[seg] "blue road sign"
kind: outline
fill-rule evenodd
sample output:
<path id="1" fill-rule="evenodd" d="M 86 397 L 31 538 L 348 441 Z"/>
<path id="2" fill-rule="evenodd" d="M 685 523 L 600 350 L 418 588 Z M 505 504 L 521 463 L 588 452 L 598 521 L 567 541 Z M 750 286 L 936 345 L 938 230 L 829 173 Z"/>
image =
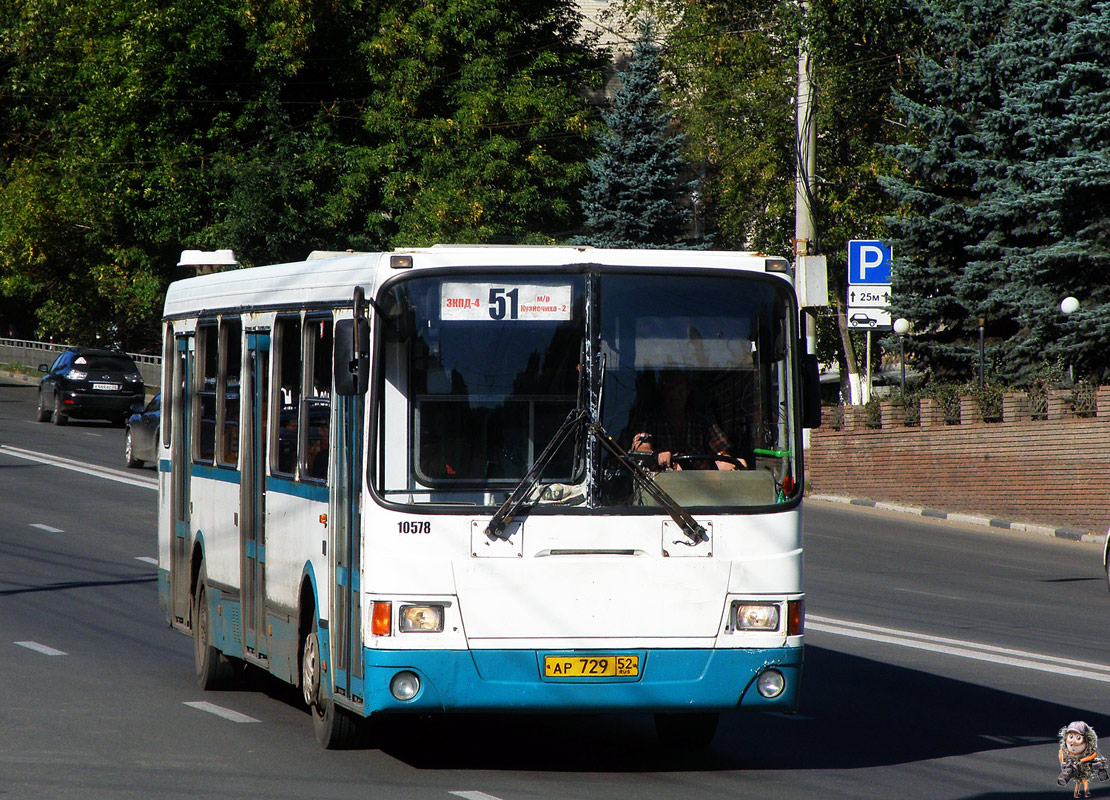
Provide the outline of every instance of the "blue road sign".
<path id="1" fill-rule="evenodd" d="M 880 241 L 852 240 L 848 242 L 848 285 L 891 284 L 892 248 Z"/>

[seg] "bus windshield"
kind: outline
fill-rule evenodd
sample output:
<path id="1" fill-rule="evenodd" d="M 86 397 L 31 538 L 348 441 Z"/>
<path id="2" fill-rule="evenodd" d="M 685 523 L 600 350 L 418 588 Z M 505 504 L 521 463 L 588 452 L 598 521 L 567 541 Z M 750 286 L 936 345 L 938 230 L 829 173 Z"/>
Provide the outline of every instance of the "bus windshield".
<path id="1" fill-rule="evenodd" d="M 528 503 L 535 509 L 577 507 L 608 512 L 636 509 L 649 514 L 659 502 L 643 485 L 644 474 L 683 507 L 772 507 L 797 496 L 791 343 L 797 340 L 788 285 L 755 272 L 607 273 L 537 273 L 410 277 L 393 283 L 378 301 L 384 315 L 379 329 L 380 383 L 374 486 L 383 499 L 399 504 L 497 507 L 516 489 L 565 420 L 578 409 L 583 420 L 543 465 Z M 627 458 L 599 445 L 602 434 L 610 436 Z"/>

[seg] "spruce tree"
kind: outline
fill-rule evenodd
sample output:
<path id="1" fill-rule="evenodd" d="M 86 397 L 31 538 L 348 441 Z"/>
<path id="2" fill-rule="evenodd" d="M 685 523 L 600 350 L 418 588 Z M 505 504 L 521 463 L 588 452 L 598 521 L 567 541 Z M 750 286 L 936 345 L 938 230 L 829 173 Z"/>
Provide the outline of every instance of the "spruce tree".
<path id="1" fill-rule="evenodd" d="M 1027 383 L 1047 364 L 1070 363 L 1082 376 L 1105 376 L 1110 366 L 1110 289 L 1104 277 L 1110 260 L 1110 92 L 1104 77 L 1110 68 L 1110 4 L 1093 0 L 958 2 L 952 7 L 921 0 L 937 38 L 933 51 L 949 54 L 941 62 L 922 61 L 923 92 L 917 102 L 903 97 L 902 108 L 922 140 L 896 152 L 906 175 L 886 183 L 904 213 L 888 222 L 895 234 L 894 311 L 916 324 L 912 344 L 937 377 L 971 378 L 977 368 L 978 318 L 985 319 L 988 344 L 988 374 L 1002 381 Z M 1067 319 L 1058 304 L 1068 294 L 1081 298 L 1081 310 Z"/>
<path id="2" fill-rule="evenodd" d="M 1110 87 L 1105 79 L 1110 67 L 1110 3 L 1087 0 L 1012 0 L 1004 28 L 989 48 L 988 60 L 1002 84 L 998 105 L 983 116 L 980 134 L 987 148 L 979 168 L 981 197 L 973 216 L 990 233 L 974 246 L 961 286 L 964 295 L 981 297 L 985 314 L 1000 316 L 998 368 L 1006 379 L 1025 383 L 1046 365 L 1071 364 L 1081 376 L 1104 377 L 1110 366 L 1110 287 L 1106 279 L 1110 265 Z M 1082 300 L 1080 310 L 1069 318 L 1060 312 L 1060 301 L 1071 294 Z"/>
<path id="3" fill-rule="evenodd" d="M 914 333 L 907 343 L 932 376 L 942 380 L 968 377 L 976 364 L 978 308 L 960 289 L 969 249 L 987 235 L 972 212 L 977 200 L 978 169 L 986 147 L 980 135 L 982 116 L 997 103 L 996 76 L 983 58 L 983 43 L 990 40 L 1007 0 L 963 0 L 954 4 L 939 4 L 923 0 L 918 3 L 926 28 L 932 32 L 929 50 L 943 55 L 933 58 L 922 55 L 918 60 L 919 85 L 913 94 L 896 94 L 895 102 L 913 136 L 908 143 L 891 148 L 901 171 L 880 181 L 899 206 L 899 213 L 886 219 L 895 256 L 892 280 L 892 316 L 906 318 L 914 324 Z"/>
<path id="4" fill-rule="evenodd" d="M 589 164 L 591 179 L 583 190 L 582 209 L 589 234 L 576 238 L 578 243 L 604 247 L 681 247 L 691 213 L 684 201 L 693 184 L 681 182 L 683 163 L 681 156 L 682 136 L 670 133 L 672 113 L 663 107 L 659 85 L 661 62 L 651 22 L 639 22 L 641 33 L 626 69 L 618 74 L 621 84 L 614 96 L 612 107 L 602 115 L 606 127 L 600 138 L 600 153 Z"/>

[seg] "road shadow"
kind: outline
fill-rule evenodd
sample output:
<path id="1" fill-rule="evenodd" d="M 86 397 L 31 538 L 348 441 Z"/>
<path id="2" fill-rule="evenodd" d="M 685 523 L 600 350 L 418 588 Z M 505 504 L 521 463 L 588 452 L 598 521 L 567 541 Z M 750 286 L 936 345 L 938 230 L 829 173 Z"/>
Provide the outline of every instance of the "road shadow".
<path id="1" fill-rule="evenodd" d="M 858 769 L 897 765 L 1033 745 L 1056 745 L 1056 730 L 1073 719 L 1084 719 L 1097 729 L 1110 729 L 1110 718 L 1091 709 L 1070 707 L 807 645 L 802 706 L 799 716 L 736 713 L 725 715 L 711 749 L 700 752 L 677 752 L 657 744 L 650 715 L 629 714 L 566 716 L 467 715 L 388 719 L 378 739 L 384 752 L 418 769 L 578 772 L 620 772 L 752 770 L 772 771 Z M 1021 795 L 1030 798 L 1063 796 L 1059 791 Z"/>
<path id="2" fill-rule="evenodd" d="M 125 423 L 118 423 L 111 420 L 91 419 L 75 418 L 69 417 L 65 423 L 59 427 L 92 428 L 111 429 L 121 431 L 125 428 Z M 41 423 L 45 425 L 54 423 Z"/>
<path id="3" fill-rule="evenodd" d="M 0 590 L 0 597 L 4 597 L 32 593 L 62 591 L 74 589 L 99 588 L 147 583 L 154 583 L 158 580 L 156 576 L 148 577 L 133 577 L 109 580 L 71 581 L 56 582 L 48 584 L 20 586 L 16 588 Z"/>

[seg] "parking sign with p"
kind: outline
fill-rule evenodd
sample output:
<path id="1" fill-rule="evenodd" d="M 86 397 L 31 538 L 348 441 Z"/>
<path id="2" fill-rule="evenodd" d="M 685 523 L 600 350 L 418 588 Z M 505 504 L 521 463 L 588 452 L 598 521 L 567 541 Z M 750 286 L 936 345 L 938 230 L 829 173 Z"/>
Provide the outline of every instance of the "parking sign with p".
<path id="1" fill-rule="evenodd" d="M 880 241 L 868 240 L 850 240 L 848 244 L 848 285 L 891 284 L 892 248 Z"/>

